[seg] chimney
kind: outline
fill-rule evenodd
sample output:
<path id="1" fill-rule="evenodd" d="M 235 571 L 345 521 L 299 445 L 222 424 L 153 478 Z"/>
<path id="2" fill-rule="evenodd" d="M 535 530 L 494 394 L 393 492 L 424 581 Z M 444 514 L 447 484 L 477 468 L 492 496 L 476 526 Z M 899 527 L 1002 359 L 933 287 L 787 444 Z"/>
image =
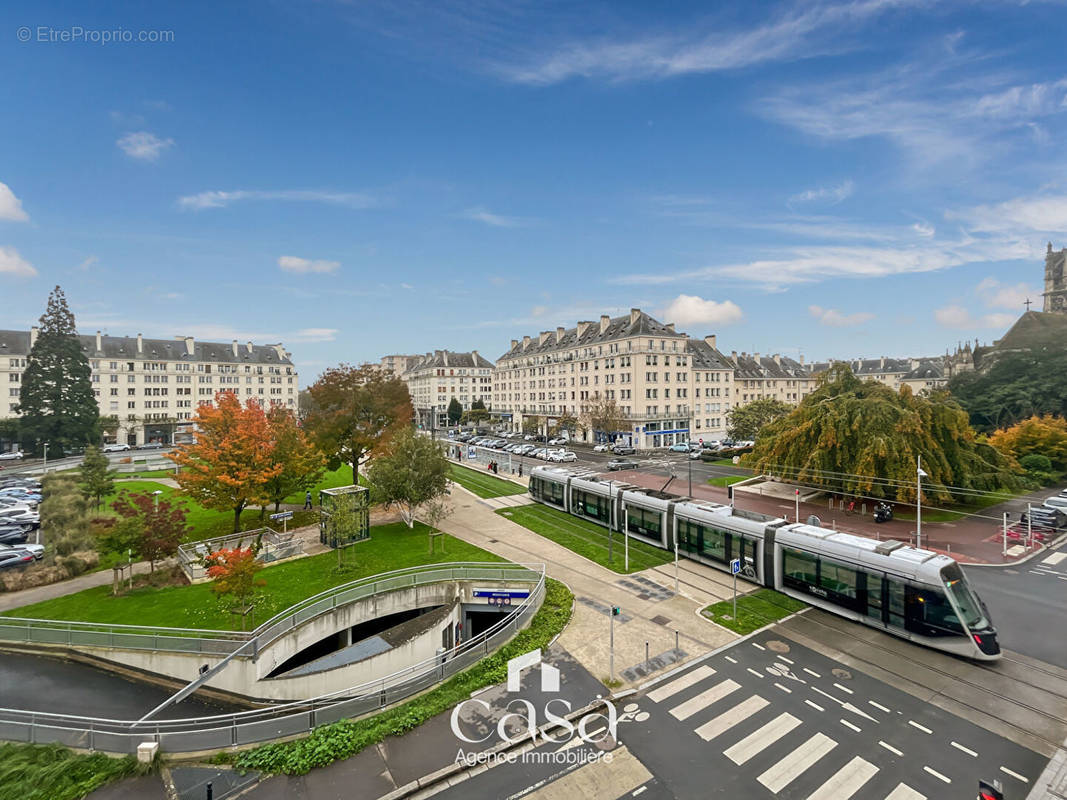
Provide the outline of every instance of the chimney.
<path id="1" fill-rule="evenodd" d="M 518 345 L 518 340 L 515 339 L 511 339 L 510 342 L 511 346 L 511 350 L 514 350 Z"/>
<path id="2" fill-rule="evenodd" d="M 253 352 L 253 344 L 250 340 L 246 344 L 246 349 L 248 354 L 251 355 Z"/>
<path id="3" fill-rule="evenodd" d="M 710 348 L 715 349 L 717 339 L 716 335 L 709 335 L 704 337 L 704 341 Z"/>
<path id="4" fill-rule="evenodd" d="M 606 332 L 610 324 L 610 315 L 601 315 L 599 329 L 601 334 Z"/>
<path id="5" fill-rule="evenodd" d="M 479 367 L 478 360 L 478 350 L 471 350 L 472 362 L 473 367 Z"/>
<path id="6" fill-rule="evenodd" d="M 96 351 L 101 353 L 102 349 L 102 344 L 101 331 L 97 330 L 95 340 L 96 338 Z"/>
<path id="7" fill-rule="evenodd" d="M 592 323 L 589 321 L 577 321 L 577 338 L 581 338 L 588 329 Z"/>
<path id="8" fill-rule="evenodd" d="M 757 352 L 758 353 L 754 353 L 753 357 L 758 366 L 759 365 L 762 366 L 760 354 Z"/>
<path id="9" fill-rule="evenodd" d="M 556 330 L 556 343 L 558 344 L 562 342 L 565 332 L 565 328 L 562 326 L 558 326 Z"/>
<path id="10" fill-rule="evenodd" d="M 641 316 L 641 312 L 639 308 L 631 308 L 630 315 L 630 324 L 635 324 Z"/>
<path id="11" fill-rule="evenodd" d="M 737 362 L 738 358 L 738 356 L 737 351 L 731 351 L 731 359 L 735 362 Z"/>
<path id="12" fill-rule="evenodd" d="M 526 334 L 523 338 L 523 349 L 524 349 L 528 348 L 531 341 L 531 337 L 527 335 Z"/>
<path id="13" fill-rule="evenodd" d="M 142 354 L 143 350 L 143 338 L 141 333 L 137 333 L 137 352 Z"/>
<path id="14" fill-rule="evenodd" d="M 780 366 L 781 362 L 780 355 L 775 353 L 772 357 L 776 365 Z"/>
<path id="15" fill-rule="evenodd" d="M 675 323 L 671 322 L 666 324 L 665 327 L 669 332 L 674 333 L 675 331 Z"/>
<path id="16" fill-rule="evenodd" d="M 39 329 L 36 325 L 30 328 L 30 344 L 31 350 L 34 345 L 38 337 L 39 333 Z"/>
<path id="17" fill-rule="evenodd" d="M 238 340 L 234 339 L 231 346 L 233 356 L 236 358 L 239 354 L 239 349 Z"/>
<path id="18" fill-rule="evenodd" d="M 920 363 L 917 359 L 913 358 L 911 360 L 910 358 L 911 369 L 913 370 L 917 369 L 920 365 Z"/>
<path id="19" fill-rule="evenodd" d="M 540 345 L 544 345 L 552 335 L 552 331 L 544 331 L 540 333 L 539 340 Z"/>
<path id="20" fill-rule="evenodd" d="M 799 354 L 799 363 L 803 366 L 805 363 L 803 354 Z"/>

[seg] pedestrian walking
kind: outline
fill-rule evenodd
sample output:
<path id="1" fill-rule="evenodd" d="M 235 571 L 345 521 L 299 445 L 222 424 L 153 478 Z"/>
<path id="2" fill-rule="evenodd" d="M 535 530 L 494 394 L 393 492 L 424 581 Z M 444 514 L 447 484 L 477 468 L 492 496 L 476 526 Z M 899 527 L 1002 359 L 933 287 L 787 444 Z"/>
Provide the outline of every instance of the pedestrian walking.
<path id="1" fill-rule="evenodd" d="M 309 510 L 313 508 L 312 501 L 312 496 L 310 491 L 306 491 L 305 495 L 305 499 L 304 510 Z"/>

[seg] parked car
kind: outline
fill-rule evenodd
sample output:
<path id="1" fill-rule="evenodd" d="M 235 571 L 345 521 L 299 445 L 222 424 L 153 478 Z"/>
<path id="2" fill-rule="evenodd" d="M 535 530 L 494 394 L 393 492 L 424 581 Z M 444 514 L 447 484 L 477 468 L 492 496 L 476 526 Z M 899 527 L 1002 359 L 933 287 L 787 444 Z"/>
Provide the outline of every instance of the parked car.
<path id="1" fill-rule="evenodd" d="M 136 449 L 141 450 L 157 449 L 161 449 L 165 446 L 159 442 L 147 442 L 140 445 L 137 445 Z"/>
<path id="2" fill-rule="evenodd" d="M 1063 497 L 1056 495 L 1046 499 L 1042 504 L 1046 507 L 1062 511 L 1067 512 L 1067 497 Z"/>
<path id="3" fill-rule="evenodd" d="M 678 443 L 668 447 L 669 452 L 674 452 L 689 453 L 690 451 L 689 445 L 686 443 Z"/>
<path id="4" fill-rule="evenodd" d="M 515 452 L 520 455 L 528 455 L 537 449 L 535 445 L 528 443 L 523 443 L 518 446 Z"/>
<path id="5" fill-rule="evenodd" d="M 688 457 L 692 460 L 696 460 L 700 459 L 704 451 L 699 449 L 695 450 L 691 450 Z"/>
<path id="6" fill-rule="evenodd" d="M 593 450 L 595 452 L 609 452 L 610 446 L 605 443 L 594 445 Z"/>
<path id="7" fill-rule="evenodd" d="M 13 525 L 0 525 L 0 544 L 7 544 L 18 545 L 26 542 L 29 536 L 29 530 L 21 526 Z"/>
<path id="8" fill-rule="evenodd" d="M 625 470 L 629 470 L 638 468 L 637 462 L 631 460 L 615 458 L 609 461 L 606 468 L 610 471 Z"/>
<path id="9" fill-rule="evenodd" d="M 632 455 L 636 454 L 636 449 L 631 446 L 625 445 L 615 445 L 612 449 L 615 455 Z"/>
<path id="10" fill-rule="evenodd" d="M 577 461 L 577 455 L 573 452 L 564 450 L 560 450 L 549 454 L 548 459 L 549 461 L 557 463 L 572 462 Z"/>
<path id="11" fill-rule="evenodd" d="M 0 544 L 0 554 L 12 551 L 23 551 L 28 552 L 33 556 L 35 560 L 42 560 L 44 552 L 44 546 L 39 544 L 30 544 L 12 545 Z"/>
<path id="12" fill-rule="evenodd" d="M 130 444 L 108 444 L 103 447 L 102 451 L 106 453 L 111 452 L 122 452 L 130 450 Z"/>
<path id="13" fill-rule="evenodd" d="M 20 460 L 25 456 L 21 450 L 15 450 L 7 452 L 0 453 L 0 460 Z"/>
<path id="14" fill-rule="evenodd" d="M 21 550 L 14 549 L 4 552 L 0 552 L 0 569 L 12 568 L 28 566 L 33 563 L 35 559 L 33 555 L 27 551 Z"/>
<path id="15" fill-rule="evenodd" d="M 567 444 L 569 440 L 565 437 L 556 437 L 549 440 L 547 444 L 554 446 L 558 446 Z"/>

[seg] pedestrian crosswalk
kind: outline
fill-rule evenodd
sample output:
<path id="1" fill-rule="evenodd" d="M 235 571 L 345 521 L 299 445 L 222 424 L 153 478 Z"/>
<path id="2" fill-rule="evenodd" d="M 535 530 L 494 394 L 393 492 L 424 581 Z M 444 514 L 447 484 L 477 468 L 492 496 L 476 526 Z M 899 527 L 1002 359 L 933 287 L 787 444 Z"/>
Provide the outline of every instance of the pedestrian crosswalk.
<path id="1" fill-rule="evenodd" d="M 737 766 L 753 763 L 759 771 L 756 781 L 775 795 L 787 790 L 807 800 L 840 800 L 871 796 L 869 790 L 880 785 L 872 779 L 881 771 L 878 765 L 857 755 L 842 763 L 849 755 L 838 752 L 839 742 L 832 736 L 820 731 L 807 735 L 804 730 L 804 720 L 794 714 L 777 712 L 769 700 L 755 692 L 743 697 L 744 687 L 737 681 L 719 674 L 709 665 L 701 665 L 653 689 L 646 697 L 654 703 L 660 704 L 673 719 L 695 725 L 692 731 Z M 886 795 L 890 782 L 876 796 L 888 800 L 926 800 L 926 795 L 901 781 Z"/>

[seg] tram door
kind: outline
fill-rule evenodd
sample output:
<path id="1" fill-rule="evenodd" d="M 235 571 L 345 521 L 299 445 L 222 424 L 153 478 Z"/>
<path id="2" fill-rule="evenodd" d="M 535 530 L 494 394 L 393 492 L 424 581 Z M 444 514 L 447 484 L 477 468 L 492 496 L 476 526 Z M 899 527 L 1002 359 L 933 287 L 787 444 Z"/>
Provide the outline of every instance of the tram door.
<path id="1" fill-rule="evenodd" d="M 739 536 L 733 536 L 733 558 L 739 558 L 741 561 L 742 573 L 747 576 L 755 579 L 758 574 L 757 562 L 756 541 Z"/>

